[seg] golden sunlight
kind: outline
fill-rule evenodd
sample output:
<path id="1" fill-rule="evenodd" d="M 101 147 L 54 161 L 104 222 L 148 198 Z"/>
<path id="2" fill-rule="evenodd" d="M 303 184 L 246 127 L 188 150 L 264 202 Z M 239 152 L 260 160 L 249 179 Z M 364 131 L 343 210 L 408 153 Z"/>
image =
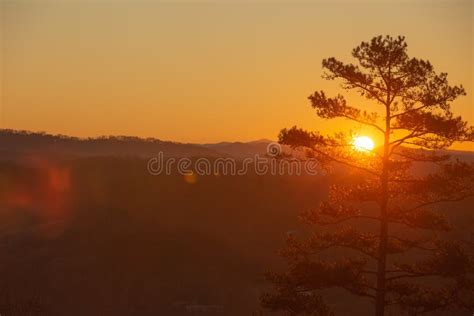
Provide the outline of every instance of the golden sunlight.
<path id="1" fill-rule="evenodd" d="M 355 137 L 353 143 L 355 149 L 359 151 L 371 151 L 374 147 L 374 143 L 372 139 L 370 137 L 366 136 L 357 136 L 359 137 Z"/>

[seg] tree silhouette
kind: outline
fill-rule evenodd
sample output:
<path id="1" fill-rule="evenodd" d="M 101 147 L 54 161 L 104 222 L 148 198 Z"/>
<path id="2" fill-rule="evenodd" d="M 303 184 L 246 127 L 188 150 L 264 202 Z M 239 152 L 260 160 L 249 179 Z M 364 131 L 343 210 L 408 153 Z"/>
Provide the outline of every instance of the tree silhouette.
<path id="1" fill-rule="evenodd" d="M 296 128 L 283 129 L 279 136 L 280 142 L 305 151 L 308 156 L 315 157 L 327 168 L 342 164 L 356 175 L 356 182 L 332 185 L 328 199 L 316 209 L 303 212 L 301 217 L 310 229 L 306 238 L 289 237 L 281 255 L 288 261 L 289 272 L 268 274 L 268 278 L 274 285 L 275 290 L 262 296 L 263 307 L 291 315 L 329 315 L 333 313 L 325 302 L 323 289 L 341 288 L 356 296 L 370 298 L 374 303 L 376 316 L 383 316 L 389 308 L 412 315 L 451 308 L 474 310 L 474 262 L 467 243 L 449 238 L 450 225 L 447 217 L 442 215 L 439 203 L 462 200 L 474 194 L 473 165 L 448 158 L 442 150 L 459 141 L 473 141 L 474 129 L 450 111 L 450 103 L 465 93 L 463 86 L 449 86 L 446 73 L 436 74 L 429 61 L 408 57 L 405 37 L 378 36 L 352 50 L 352 55 L 359 64 L 346 64 L 334 58 L 323 59 L 324 78 L 331 80 L 338 79 L 342 81 L 342 89 L 355 91 L 366 99 L 366 103 L 374 106 L 374 112 L 367 112 L 349 104 L 343 96 L 329 97 L 322 91 L 312 94 L 309 99 L 318 116 L 325 119 L 344 118 L 372 128 L 374 132 L 383 135 L 383 145 L 372 152 L 355 150 L 352 145 L 354 132 L 348 131 L 329 136 Z M 435 164 L 435 171 L 420 175 L 413 172 L 414 165 L 427 162 Z M 344 256 L 333 251 L 328 254 L 327 249 L 344 248 Z"/>

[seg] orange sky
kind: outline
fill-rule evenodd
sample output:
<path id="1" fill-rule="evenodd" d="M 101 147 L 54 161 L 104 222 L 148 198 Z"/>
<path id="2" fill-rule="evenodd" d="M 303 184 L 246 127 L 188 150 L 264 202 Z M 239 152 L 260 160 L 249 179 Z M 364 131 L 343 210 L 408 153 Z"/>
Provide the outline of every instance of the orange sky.
<path id="1" fill-rule="evenodd" d="M 448 72 L 451 83 L 464 85 L 469 94 L 452 105 L 454 110 L 473 124 L 473 1 L 421 1 L 312 1 L 203 1 L 51 0 L 3 0 L 1 4 L 1 127 L 83 136 L 114 135 L 132 135 L 187 142 L 243 141 L 265 138 L 275 139 L 281 128 L 296 125 L 310 129 L 332 131 L 349 126 L 343 121 L 334 122 L 317 119 L 306 97 L 315 90 L 324 89 L 330 94 L 337 93 L 338 83 L 321 80 L 321 60 L 331 55 L 350 62 L 350 52 L 357 44 L 379 34 L 406 35 L 410 55 L 430 60 L 438 71 Z M 456 148 L 473 149 L 464 145 Z"/>

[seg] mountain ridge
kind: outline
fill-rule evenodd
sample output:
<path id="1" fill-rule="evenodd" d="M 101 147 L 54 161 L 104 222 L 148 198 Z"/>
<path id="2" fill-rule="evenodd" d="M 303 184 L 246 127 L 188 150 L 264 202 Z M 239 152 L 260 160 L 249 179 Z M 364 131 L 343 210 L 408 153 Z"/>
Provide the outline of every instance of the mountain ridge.
<path id="1" fill-rule="evenodd" d="M 71 157 L 100 156 L 137 157 L 141 158 L 154 157 L 163 152 L 163 157 L 208 157 L 212 158 L 227 157 L 238 159 L 251 158 L 257 155 L 264 156 L 267 152 L 267 146 L 274 141 L 265 138 L 247 142 L 231 142 L 227 141 L 214 143 L 185 143 L 170 141 L 166 141 L 156 138 L 142 138 L 134 136 L 104 136 L 83 138 L 58 134 L 54 135 L 43 132 L 35 132 L 23 130 L 0 129 L 0 149 L 2 160 L 9 159 L 14 160 L 26 155 L 61 156 Z M 449 154 L 469 160 L 474 160 L 474 151 L 449 150 Z"/>

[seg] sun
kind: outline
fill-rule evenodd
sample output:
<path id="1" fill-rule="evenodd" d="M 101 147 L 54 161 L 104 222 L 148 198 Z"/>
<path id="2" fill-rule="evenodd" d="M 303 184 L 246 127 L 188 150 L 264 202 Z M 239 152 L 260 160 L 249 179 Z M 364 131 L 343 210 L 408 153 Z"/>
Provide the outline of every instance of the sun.
<path id="1" fill-rule="evenodd" d="M 357 136 L 359 137 L 355 137 L 353 143 L 354 148 L 359 151 L 369 151 L 373 150 L 374 146 L 374 142 L 373 141 L 370 137 L 366 136 Z"/>

